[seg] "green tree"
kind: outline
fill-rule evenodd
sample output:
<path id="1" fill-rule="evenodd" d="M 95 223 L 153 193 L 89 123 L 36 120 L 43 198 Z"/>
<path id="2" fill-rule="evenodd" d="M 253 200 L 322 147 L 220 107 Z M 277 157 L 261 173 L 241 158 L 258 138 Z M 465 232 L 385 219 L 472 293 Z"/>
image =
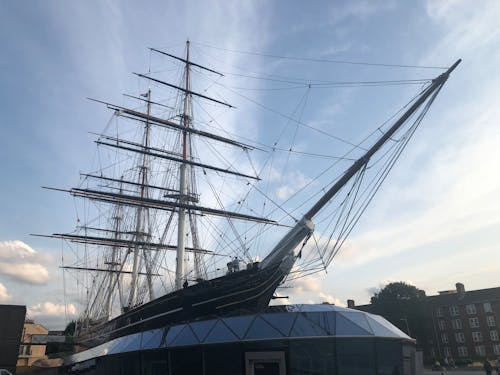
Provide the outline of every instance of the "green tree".
<path id="1" fill-rule="evenodd" d="M 425 291 L 404 282 L 394 282 L 388 284 L 371 298 L 371 310 L 374 314 L 381 315 L 401 330 L 417 340 L 419 346 L 426 346 L 426 321 L 427 317 L 426 310 L 426 298 Z"/>

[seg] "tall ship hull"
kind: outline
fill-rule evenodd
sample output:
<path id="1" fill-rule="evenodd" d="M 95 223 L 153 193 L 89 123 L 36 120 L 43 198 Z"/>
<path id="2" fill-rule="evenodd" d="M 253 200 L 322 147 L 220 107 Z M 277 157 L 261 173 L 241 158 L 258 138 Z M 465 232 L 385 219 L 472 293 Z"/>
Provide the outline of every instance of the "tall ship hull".
<path id="1" fill-rule="evenodd" d="M 156 328 L 165 327 L 173 324 L 215 316 L 220 316 L 240 310 L 244 312 L 259 312 L 268 306 L 276 290 L 287 274 L 277 266 L 262 270 L 256 264 L 251 269 L 234 272 L 229 275 L 206 281 L 173 292 L 130 310 L 107 322 L 94 326 L 78 339 L 78 343 L 83 346 L 93 347 L 114 338 Z"/>
<path id="2" fill-rule="evenodd" d="M 237 149 L 245 156 L 252 150 L 259 149 L 257 145 L 209 131 L 208 125 L 214 122 L 213 118 L 202 128 L 197 127 L 193 115 L 193 99 L 232 109 L 231 105 L 192 88 L 191 76 L 194 69 L 221 76 L 218 72 L 191 61 L 188 41 L 184 58 L 155 49 L 151 52 L 181 62 L 183 83 L 176 85 L 155 77 L 151 72 L 135 75 L 150 84 L 145 93 L 137 96 L 126 95 L 139 103 L 132 107 L 95 100 L 114 112 L 105 132 L 95 141 L 99 147 L 118 152 L 105 164 L 99 157 L 99 172 L 83 173 L 80 186 L 69 189 L 52 189 L 67 192 L 84 203 L 82 211 L 90 216 L 83 222 L 78 218 L 75 232 L 45 235 L 63 240 L 69 245 L 74 256 L 71 262 L 61 265 L 64 270 L 86 275 L 80 283 L 83 287 L 81 316 L 75 321 L 75 341 L 84 347 L 92 347 L 119 337 L 183 322 L 238 312 L 258 312 L 267 307 L 283 283 L 326 269 L 343 244 L 411 137 L 449 76 L 461 60 L 433 80 L 421 82 L 426 86 L 403 109 L 392 123 L 369 145 L 348 144 L 356 151 L 362 151 L 340 175 L 319 185 L 316 192 L 305 194 L 305 202 L 295 209 L 285 208 L 257 185 L 263 174 L 252 162 L 228 161 L 231 152 L 221 153 L 207 141 Z M 174 107 L 152 99 L 151 83 L 178 92 Z M 240 178 L 249 191 L 224 194 L 221 189 L 234 186 L 232 178 Z M 114 120 L 125 122 L 125 135 L 135 134 L 135 139 L 121 137 L 117 131 L 108 129 Z M 249 198 L 252 191 L 266 199 L 260 207 Z M 194 146 L 198 145 L 214 154 L 203 159 Z M 366 186 L 367 174 L 376 166 L 381 168 Z M 208 176 L 212 174 L 225 178 L 220 185 L 215 185 Z M 278 140 L 268 147 L 271 156 L 278 148 Z M 272 238 L 274 245 L 259 242 L 266 235 Z M 226 201 L 227 196 L 237 199 L 230 210 Z M 254 249 L 270 249 L 259 255 L 251 254 Z M 283 213 L 288 221 L 275 219 L 277 212 Z M 207 204 L 201 203 L 203 197 L 212 194 Z M 226 164 L 212 165 L 215 159 Z M 321 176 L 332 167 L 327 165 Z M 385 146 L 392 141 L 396 146 Z M 282 150 L 289 154 L 293 149 Z"/>

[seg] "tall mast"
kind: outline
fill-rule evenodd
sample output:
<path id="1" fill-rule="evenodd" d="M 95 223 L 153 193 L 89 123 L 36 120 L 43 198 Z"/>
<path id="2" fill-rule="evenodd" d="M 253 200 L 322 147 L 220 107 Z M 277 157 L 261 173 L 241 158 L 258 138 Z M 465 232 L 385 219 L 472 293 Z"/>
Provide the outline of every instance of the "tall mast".
<path id="1" fill-rule="evenodd" d="M 185 255 L 185 239 L 186 235 L 185 231 L 186 209 L 182 207 L 179 207 L 178 220 L 178 236 L 177 253 L 176 266 L 175 289 L 181 289 L 185 275 L 185 263 L 184 259 Z M 183 111 L 182 124 L 185 129 L 189 128 L 190 124 L 190 110 L 189 106 L 190 94 L 190 84 L 189 43 L 189 39 L 186 43 L 185 85 L 184 106 Z M 185 162 L 180 165 L 179 198 L 181 204 L 186 202 L 187 192 L 187 168 L 188 164 Z M 188 132 L 183 129 L 182 138 L 182 157 L 184 161 L 188 161 Z"/>
<path id="2" fill-rule="evenodd" d="M 142 246 L 136 245 L 133 250 L 134 252 L 132 273 L 131 286 L 128 303 L 128 308 L 131 308 L 138 303 L 137 298 L 138 282 L 138 278 L 141 260 L 140 253 Z M 144 153 L 140 170 L 139 180 L 140 188 L 140 199 L 148 198 L 148 193 L 147 189 L 148 183 L 148 155 Z M 145 217 L 148 209 L 140 205 L 137 210 L 136 225 L 136 239 L 138 243 L 146 240 L 145 231 Z M 146 120 L 144 130 L 144 138 L 143 142 L 145 151 L 149 146 L 149 137 L 150 127 L 149 120 Z M 147 115 L 150 116 L 151 104 L 151 89 L 148 89 L 147 96 Z M 147 276 L 150 295 L 151 299 L 153 294 L 151 276 Z"/>

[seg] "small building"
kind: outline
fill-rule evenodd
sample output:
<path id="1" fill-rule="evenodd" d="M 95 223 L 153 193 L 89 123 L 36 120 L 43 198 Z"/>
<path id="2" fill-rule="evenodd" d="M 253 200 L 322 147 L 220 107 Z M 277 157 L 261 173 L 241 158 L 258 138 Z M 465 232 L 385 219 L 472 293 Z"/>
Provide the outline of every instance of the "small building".
<path id="1" fill-rule="evenodd" d="M 415 375 L 415 341 L 381 317 L 363 312 L 326 304 L 322 305 L 303 305 L 273 306 L 258 314 L 228 316 L 180 324 L 121 337 L 67 358 L 60 373 L 135 375 L 167 374 L 172 375 L 283 375 L 288 374 L 349 375 Z"/>
<path id="2" fill-rule="evenodd" d="M 19 347 L 22 336 L 23 324 L 25 320 L 26 310 L 26 306 L 22 305 L 0 305 L 0 369 L 5 369 L 14 373 L 18 355 Z"/>
<path id="3" fill-rule="evenodd" d="M 24 325 L 21 344 L 19 348 L 19 354 L 17 363 L 17 367 L 31 367 L 35 361 L 46 358 L 45 354 L 46 344 L 41 344 L 35 339 L 37 335 L 47 335 L 49 331 L 44 326 L 37 324 L 32 320 L 26 318 Z"/>

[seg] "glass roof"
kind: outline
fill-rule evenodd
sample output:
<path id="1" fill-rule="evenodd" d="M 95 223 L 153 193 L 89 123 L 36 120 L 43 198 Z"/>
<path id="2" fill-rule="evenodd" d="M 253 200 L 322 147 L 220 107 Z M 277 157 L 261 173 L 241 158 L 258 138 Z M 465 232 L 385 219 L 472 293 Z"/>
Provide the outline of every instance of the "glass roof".
<path id="1" fill-rule="evenodd" d="M 225 317 L 176 325 L 159 329 L 155 329 L 118 338 L 83 352 L 71 356 L 65 361 L 69 363 L 80 362 L 108 354 L 166 347 L 176 347 L 209 344 L 271 339 L 309 337 L 376 337 L 412 340 L 411 338 L 383 318 L 379 316 L 356 310 L 325 304 L 319 305 L 292 305 L 271 307 L 267 310 L 259 314 Z"/>

